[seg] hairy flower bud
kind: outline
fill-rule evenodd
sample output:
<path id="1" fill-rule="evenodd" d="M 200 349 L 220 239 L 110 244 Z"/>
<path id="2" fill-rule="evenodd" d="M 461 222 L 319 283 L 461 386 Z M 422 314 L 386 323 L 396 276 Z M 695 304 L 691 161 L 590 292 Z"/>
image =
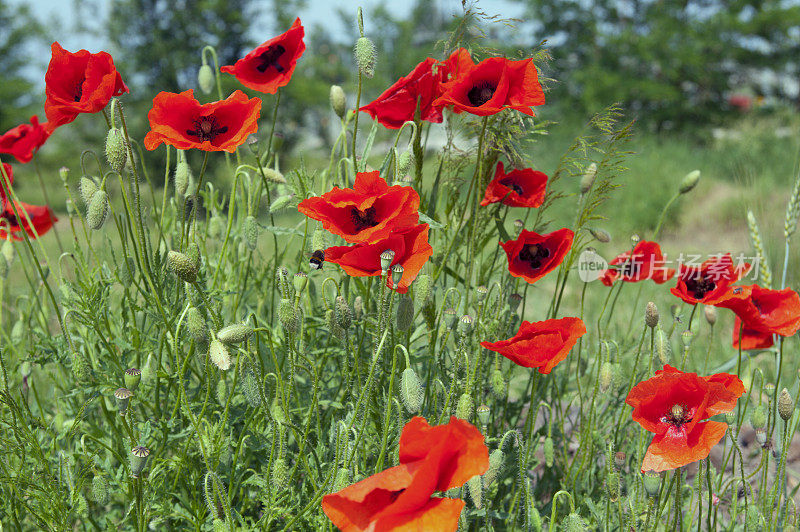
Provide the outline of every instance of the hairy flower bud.
<path id="1" fill-rule="evenodd" d="M 84 356 L 76 351 L 73 351 L 71 357 L 73 375 L 78 382 L 87 382 L 91 376 L 91 367 Z"/>
<path id="2" fill-rule="evenodd" d="M 96 230 L 100 229 L 106 220 L 109 208 L 108 194 L 103 190 L 98 188 L 93 195 L 87 208 L 87 212 L 86 217 L 87 223 L 91 229 Z"/>
<path id="3" fill-rule="evenodd" d="M 591 188 L 596 178 L 597 172 L 597 165 L 593 162 L 588 166 L 583 175 L 580 184 L 580 190 L 581 194 L 586 194 Z"/>
<path id="4" fill-rule="evenodd" d="M 131 475 L 135 478 L 139 476 L 145 468 L 150 451 L 147 447 L 141 446 L 136 446 L 131 450 L 130 459 L 130 463 Z"/>
<path id="5" fill-rule="evenodd" d="M 168 252 L 167 259 L 167 263 L 168 269 L 174 273 L 178 278 L 185 282 L 190 283 L 195 282 L 198 268 L 194 261 L 187 255 L 183 253 L 172 250 Z"/>
<path id="6" fill-rule="evenodd" d="M 92 480 L 92 496 L 95 502 L 102 506 L 106 505 L 108 503 L 109 495 L 109 483 L 105 476 L 101 473 L 97 473 Z"/>
<path id="7" fill-rule="evenodd" d="M 285 329 L 289 331 L 296 331 L 296 323 L 294 310 L 294 306 L 292 300 L 286 298 L 280 299 L 278 310 L 278 316 L 279 320 Z"/>
<path id="8" fill-rule="evenodd" d="M 766 426 L 767 420 L 767 414 L 766 409 L 762 403 L 751 413 L 750 419 L 752 427 L 757 430 L 762 429 Z"/>
<path id="9" fill-rule="evenodd" d="M 481 476 L 477 475 L 467 481 L 467 486 L 470 497 L 474 504 L 476 509 L 482 509 L 482 481 Z"/>
<path id="10" fill-rule="evenodd" d="M 374 74 L 377 55 L 376 49 L 374 44 L 369 38 L 361 36 L 356 42 L 354 50 L 357 64 L 360 72 L 368 78 L 372 78 Z"/>
<path id="11" fill-rule="evenodd" d="M 198 86 L 204 94 L 209 94 L 213 91 L 215 80 L 215 76 L 213 68 L 206 63 L 203 63 L 199 69 L 197 76 Z"/>
<path id="12" fill-rule="evenodd" d="M 668 336 L 663 330 L 659 328 L 654 337 L 654 350 L 662 364 L 668 364 L 670 360 L 672 348 Z"/>
<path id="13" fill-rule="evenodd" d="M 176 192 L 182 196 L 186 195 L 191 179 L 191 170 L 184 156 L 179 158 L 174 173 L 174 184 Z"/>
<path id="14" fill-rule="evenodd" d="M 223 328 L 217 332 L 217 339 L 226 344 L 238 344 L 248 339 L 253 332 L 253 328 L 250 324 L 243 323 L 232 324 Z"/>
<path id="15" fill-rule="evenodd" d="M 505 456 L 502 449 L 498 448 L 491 452 L 489 456 L 489 466 L 484 476 L 485 485 L 489 485 L 497 478 L 503 467 Z"/>
<path id="16" fill-rule="evenodd" d="M 414 307 L 413 300 L 406 293 L 400 296 L 396 312 L 396 329 L 399 331 L 406 331 L 410 329 L 413 324 L 414 318 Z"/>
<path id="17" fill-rule="evenodd" d="M 269 168 L 263 168 L 264 176 L 266 179 L 268 181 L 279 184 L 286 184 L 287 182 L 285 178 L 282 173 L 275 169 Z"/>
<path id="18" fill-rule="evenodd" d="M 545 462 L 548 467 L 552 467 L 554 462 L 554 443 L 552 438 L 549 435 L 544 441 L 543 453 L 545 458 Z"/>
<path id="19" fill-rule="evenodd" d="M 330 89 L 330 104 L 334 112 L 340 119 L 344 118 L 346 110 L 346 96 L 341 86 L 337 85 L 332 85 Z"/>
<path id="20" fill-rule="evenodd" d="M 501 398 L 505 397 L 506 391 L 506 382 L 502 373 L 499 369 L 495 369 L 492 373 L 490 383 L 492 392 L 497 398 Z"/>
<path id="21" fill-rule="evenodd" d="M 81 176 L 79 184 L 79 190 L 82 201 L 87 208 L 91 202 L 94 193 L 98 190 L 98 186 L 92 178 L 85 176 Z"/>
<path id="22" fill-rule="evenodd" d="M 686 175 L 681 182 L 679 190 L 679 194 L 685 194 L 691 191 L 698 183 L 700 179 L 701 172 L 698 170 L 694 170 Z"/>
<path id="23" fill-rule="evenodd" d="M 645 313 L 645 322 L 647 326 L 651 328 L 655 328 L 659 321 L 659 312 L 654 302 L 648 302 L 646 306 Z"/>
<path id="24" fill-rule="evenodd" d="M 256 374 L 249 368 L 244 371 L 242 378 L 242 387 L 245 398 L 252 408 L 256 408 L 260 406 L 262 401 L 262 397 L 260 391 L 260 385 Z"/>
<path id="25" fill-rule="evenodd" d="M 433 286 L 432 279 L 428 274 L 419 274 L 413 284 L 415 301 L 421 305 L 431 296 Z"/>
<path id="26" fill-rule="evenodd" d="M 472 397 L 469 393 L 463 393 L 459 398 L 456 409 L 455 414 L 458 418 L 468 421 L 470 420 L 473 412 L 474 405 L 474 401 Z"/>
<path id="27" fill-rule="evenodd" d="M 276 212 L 286 207 L 290 204 L 294 197 L 293 195 L 285 195 L 277 198 L 273 201 L 269 208 L 269 212 L 272 213 Z"/>
<path id="28" fill-rule="evenodd" d="M 244 241 L 250 250 L 255 250 L 257 246 L 259 231 L 259 226 L 255 217 L 250 215 L 246 217 L 243 223 L 242 229 L 244 237 Z"/>
<path id="29" fill-rule="evenodd" d="M 127 160 L 127 148 L 123 131 L 113 126 L 108 132 L 105 147 L 106 157 L 111 168 L 117 173 L 122 174 Z"/>
<path id="30" fill-rule="evenodd" d="M 400 390 L 401 399 L 407 411 L 411 414 L 418 413 L 424 400 L 424 396 L 419 379 L 412 368 L 406 368 L 401 375 Z"/>
<path id="31" fill-rule="evenodd" d="M 610 362 L 606 361 L 601 365 L 600 372 L 599 381 L 601 391 L 606 391 L 611 386 L 613 377 L 613 368 Z"/>
<path id="32" fill-rule="evenodd" d="M 364 305 L 362 296 L 357 296 L 354 301 L 354 305 L 353 309 L 356 320 L 361 320 L 364 316 Z"/>
<path id="33" fill-rule="evenodd" d="M 778 400 L 778 411 L 782 419 L 786 422 L 791 418 L 794 408 L 794 403 L 792 398 L 788 390 L 784 387 L 781 391 Z"/>
<path id="34" fill-rule="evenodd" d="M 200 311 L 195 307 L 190 307 L 186 314 L 187 329 L 194 339 L 196 343 L 203 345 L 208 341 L 208 330 L 204 319 Z"/>
<path id="35" fill-rule="evenodd" d="M 274 461 L 270 477 L 270 483 L 279 490 L 282 490 L 288 488 L 289 476 L 289 468 L 284 458 L 278 458 Z"/>
<path id="36" fill-rule="evenodd" d="M 707 322 L 713 327 L 717 320 L 717 313 L 716 308 L 712 306 L 706 305 L 704 308 L 704 315 Z"/>
<path id="37" fill-rule="evenodd" d="M 313 232 L 312 239 L 312 250 L 323 250 L 327 248 L 327 232 L 321 229 L 317 229 Z"/>
<path id="38" fill-rule="evenodd" d="M 606 476 L 605 486 L 606 490 L 606 494 L 611 502 L 616 502 L 620 495 L 620 482 L 619 473 L 615 471 L 609 471 Z"/>
<path id="39" fill-rule="evenodd" d="M 602 229 L 591 229 L 590 227 L 589 231 L 592 236 L 597 240 L 602 243 L 608 243 L 611 239 L 611 234 L 606 231 Z"/>
<path id="40" fill-rule="evenodd" d="M 225 371 L 229 369 L 231 364 L 231 358 L 226 346 L 222 342 L 215 338 L 211 342 L 209 346 L 209 356 L 211 360 L 220 370 Z"/>
<path id="41" fill-rule="evenodd" d="M 398 170 L 398 178 L 399 178 L 408 174 L 414 161 L 413 153 L 409 149 L 401 154 L 398 158 L 397 164 Z"/>
<path id="42" fill-rule="evenodd" d="M 352 326 L 352 313 L 344 297 L 338 295 L 334 303 L 335 307 L 335 317 L 338 325 L 342 330 L 346 331 Z"/>

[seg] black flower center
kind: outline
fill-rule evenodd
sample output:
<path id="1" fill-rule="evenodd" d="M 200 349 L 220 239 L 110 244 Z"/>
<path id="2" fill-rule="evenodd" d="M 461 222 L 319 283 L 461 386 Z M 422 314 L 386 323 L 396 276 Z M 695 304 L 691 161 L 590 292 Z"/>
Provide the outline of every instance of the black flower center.
<path id="1" fill-rule="evenodd" d="M 85 81 L 85 77 L 83 77 L 77 84 L 74 90 L 73 99 L 76 102 L 80 102 L 82 98 L 83 86 L 83 85 Z"/>
<path id="2" fill-rule="evenodd" d="M 699 274 L 691 278 L 685 280 L 687 291 L 691 293 L 695 299 L 702 299 L 710 292 L 716 288 L 715 282 Z"/>
<path id="3" fill-rule="evenodd" d="M 522 187 L 512 179 L 507 177 L 501 180 L 499 183 L 515 191 L 519 195 L 521 196 L 525 193 Z"/>
<path id="4" fill-rule="evenodd" d="M 260 63 L 255 67 L 259 72 L 264 73 L 268 68 L 273 67 L 280 73 L 284 71 L 284 67 L 279 64 L 278 60 L 286 51 L 285 47 L 279 44 L 268 47 L 269 48 L 258 56 Z"/>
<path id="5" fill-rule="evenodd" d="M 493 96 L 496 89 L 496 86 L 488 82 L 480 82 L 471 88 L 467 94 L 467 98 L 474 107 L 480 107 L 489 101 Z"/>
<path id="6" fill-rule="evenodd" d="M 217 136 L 228 131 L 228 126 L 218 126 L 215 116 L 204 116 L 194 121 L 194 130 L 186 130 L 186 133 L 191 136 L 198 137 L 198 140 L 203 141 L 212 141 Z"/>
<path id="7" fill-rule="evenodd" d="M 641 269 L 641 265 L 639 261 L 635 259 L 628 259 L 619 269 L 622 276 L 629 277 L 634 277 L 638 275 Z"/>
<path id="8" fill-rule="evenodd" d="M 524 246 L 517 257 L 522 261 L 529 263 L 530 267 L 534 269 L 541 267 L 544 259 L 550 256 L 550 252 L 547 248 L 540 244 L 530 244 Z"/>
<path id="9" fill-rule="evenodd" d="M 0 227 L 5 226 L 12 229 L 17 229 L 21 227 L 18 220 L 12 210 L 7 210 L 0 213 Z"/>
<path id="10" fill-rule="evenodd" d="M 378 225 L 378 221 L 375 219 L 376 213 L 375 207 L 369 207 L 364 212 L 354 207 L 351 211 L 351 218 L 357 232 L 367 228 L 373 227 Z"/>
<path id="11" fill-rule="evenodd" d="M 690 411 L 683 405 L 676 404 L 672 406 L 669 413 L 663 418 L 663 421 L 672 425 L 678 428 L 687 423 L 691 422 L 692 418 Z"/>

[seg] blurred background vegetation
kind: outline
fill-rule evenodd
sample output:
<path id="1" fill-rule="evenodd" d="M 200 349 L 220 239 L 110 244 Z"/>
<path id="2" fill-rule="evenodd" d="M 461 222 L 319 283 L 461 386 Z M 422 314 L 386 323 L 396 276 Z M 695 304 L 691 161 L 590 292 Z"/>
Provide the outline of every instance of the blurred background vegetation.
<path id="1" fill-rule="evenodd" d="M 553 59 L 540 67 L 548 81 L 548 104 L 536 110 L 541 120 L 550 122 L 547 135 L 538 135 L 528 155 L 534 166 L 549 173 L 592 114 L 618 101 L 636 124 L 623 187 L 606 209 L 615 214 L 604 227 L 614 235 L 613 252 L 625 247 L 631 233 L 651 234 L 660 211 L 684 174 L 698 167 L 704 174 L 699 190 L 676 204 L 662 240 L 686 251 L 747 251 L 748 245 L 744 216 L 748 207 L 756 212 L 768 242 L 781 236 L 783 205 L 798 168 L 800 80 L 800 1 L 687 0 L 673 3 L 660 0 L 509 0 L 462 3 L 458 0 L 416 0 L 403 7 L 378 0 L 364 0 L 366 32 L 378 46 L 379 60 L 374 78 L 365 80 L 363 102 L 368 102 L 427 56 L 442 58 L 448 32 L 456 29 L 465 7 L 472 10 L 468 34 L 462 35 L 477 51 L 490 50 L 516 57 L 546 48 Z M 37 114 L 43 116 L 43 77 L 49 58 L 49 43 L 56 39 L 72 51 L 80 47 L 111 52 L 132 93 L 124 98 L 134 137 L 141 138 L 147 130 L 146 115 L 156 92 L 197 89 L 196 75 L 204 45 L 215 46 L 221 64 L 231 64 L 258 43 L 286 30 L 295 18 L 322 8 L 320 0 L 85 0 L 55 3 L 39 2 L 34 13 L 25 0 L 0 0 L 0 133 Z M 321 166 L 340 126 L 327 101 L 331 83 L 345 87 L 351 108 L 355 102 L 353 43 L 356 35 L 355 12 L 357 3 L 347 0 L 324 5 L 335 17 L 324 24 L 304 21 L 308 48 L 282 97 L 278 130 L 283 140 L 283 170 L 301 162 L 311 168 Z M 65 199 L 56 170 L 65 165 L 80 173 L 77 147 L 102 149 L 102 117 L 86 115 L 56 132 L 37 157 L 38 167 L 52 187 L 49 196 L 57 213 L 65 210 Z M 34 170 L 17 166 L 19 195 L 29 202 L 43 201 L 36 179 L 22 177 Z M 160 153 L 146 155 L 153 175 L 163 175 Z M 223 76 L 223 93 L 240 87 L 232 76 Z M 273 96 L 263 95 L 265 115 L 272 110 Z M 578 187 L 567 180 L 562 187 Z M 364 128 L 371 123 L 363 114 Z"/>

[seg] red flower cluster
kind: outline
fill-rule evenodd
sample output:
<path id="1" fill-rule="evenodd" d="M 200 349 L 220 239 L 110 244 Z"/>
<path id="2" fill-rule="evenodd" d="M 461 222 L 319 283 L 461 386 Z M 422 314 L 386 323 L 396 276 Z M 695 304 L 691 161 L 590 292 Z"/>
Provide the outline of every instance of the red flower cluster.
<path id="1" fill-rule="evenodd" d="M 664 283 L 673 277 L 676 273 L 674 269 L 665 267 L 665 260 L 657 243 L 649 241 L 640 241 L 632 250 L 621 254 L 610 261 L 608 265 L 617 267 L 607 269 L 600 278 L 601 282 L 606 286 L 610 286 L 618 279 L 627 282 L 636 282 L 651 279 L 658 284 Z"/>
<path id="2" fill-rule="evenodd" d="M 465 504 L 461 499 L 434 497 L 434 493 L 461 486 L 474 476 L 484 474 L 489 467 L 488 452 L 482 433 L 467 422 L 452 416 L 448 424 L 431 427 L 424 418 L 415 417 L 404 426 L 399 443 L 399 465 L 380 472 L 335 493 L 325 495 L 322 500 L 323 511 L 340 530 L 347 532 L 417 530 L 456 531 L 458 527 L 458 518 Z"/>
<path id="3" fill-rule="evenodd" d="M 500 244 L 508 256 L 509 271 L 512 276 L 522 278 L 529 283 L 534 283 L 558 266 L 563 260 L 572 245 L 574 234 L 569 228 L 563 228 L 548 234 L 541 235 L 532 231 L 523 230 L 517 239 Z"/>
<path id="4" fill-rule="evenodd" d="M 750 268 L 749 264 L 734 266 L 730 253 L 720 256 L 716 256 L 702 263 L 699 267 L 681 265 L 676 287 L 671 289 L 672 294 L 690 304 L 702 303 L 709 305 L 714 305 L 721 301 L 727 296 L 729 287 L 743 277 Z"/>
<path id="5" fill-rule="evenodd" d="M 707 457 L 712 447 L 717 444 L 724 435 L 727 428 L 725 423 L 713 421 L 702 421 L 712 416 L 732 410 L 745 390 L 743 383 L 737 376 L 723 373 L 701 378 L 696 373 L 684 373 L 666 364 L 663 369 L 656 372 L 655 376 L 635 386 L 627 396 L 626 403 L 633 407 L 632 418 L 646 430 L 655 434 L 642 463 L 641 470 L 658 472 L 677 468 Z"/>
<path id="6" fill-rule="evenodd" d="M 30 237 L 35 238 L 40 237 L 50 230 L 57 218 L 51 209 L 47 206 L 36 206 L 21 202 L 12 201 L 5 194 L 6 187 L 10 188 L 13 183 L 13 174 L 11 165 L 3 163 L 2 168 L 8 181 L 4 181 L 4 186 L 0 186 L 0 204 L 2 208 L 0 212 L 0 239 L 7 239 L 11 237 L 16 240 L 21 240 L 20 232 L 24 229 Z M 3 175 L 0 171 L 0 179 L 3 179 Z M 19 216 L 19 219 L 15 213 L 15 209 Z"/>
<path id="7" fill-rule="evenodd" d="M 153 100 L 153 107 L 148 114 L 151 130 L 144 138 L 145 149 L 153 150 L 163 143 L 170 145 L 182 150 L 195 148 L 205 151 L 222 151 L 233 152 L 246 141 L 247 137 L 257 131 L 257 122 L 260 112 L 261 100 L 257 98 L 249 98 L 242 92 L 237 90 L 225 100 L 201 105 L 193 96 L 193 90 L 188 90 L 178 94 L 161 91 Z"/>
<path id="8" fill-rule="evenodd" d="M 20 163 L 27 163 L 32 159 L 34 154 L 45 142 L 50 137 L 50 132 L 46 129 L 47 124 L 43 125 L 39 124 L 38 117 L 33 115 L 30 120 L 30 124 L 22 124 L 13 128 L 0 136 L 0 154 L 9 154 L 16 158 Z"/>
<path id="9" fill-rule="evenodd" d="M 92 54 L 86 50 L 71 53 L 63 49 L 57 41 L 51 45 L 52 55 L 45 77 L 46 87 L 45 113 L 48 119 L 47 129 L 52 132 L 56 127 L 72 122 L 80 113 L 96 113 L 106 107 L 112 97 L 118 96 L 129 91 L 115 67 L 111 56 L 105 52 Z"/>
<path id="10" fill-rule="evenodd" d="M 379 175 L 378 171 L 357 173 L 354 187 L 342 189 L 337 187 L 319 197 L 308 198 L 297 205 L 300 212 L 322 223 L 325 229 L 357 245 L 353 246 L 337 246 L 326 249 L 325 256 L 327 261 L 341 265 L 350 276 L 380 276 L 382 271 L 380 255 L 389 249 L 394 252 L 392 265 L 399 264 L 404 268 L 402 279 L 395 288 L 402 294 L 406 291 L 432 253 L 432 248 L 428 242 L 428 224 L 419 224 L 419 196 L 412 187 L 390 186 Z"/>
<path id="11" fill-rule="evenodd" d="M 484 206 L 494 203 L 501 202 L 505 205 L 513 207 L 519 207 L 536 208 L 542 205 L 545 195 L 548 176 L 544 173 L 530 168 L 520 169 L 514 169 L 505 174 L 503 162 L 497 164 L 494 178 L 487 187 L 484 198 L 480 204 Z"/>
<path id="12" fill-rule="evenodd" d="M 489 350 L 494 351 L 523 367 L 536 368 L 543 374 L 549 374 L 558 363 L 564 360 L 579 338 L 587 332 L 585 325 L 579 318 L 566 317 L 559 319 L 552 319 L 532 323 L 524 320 L 516 335 L 509 339 L 496 342 L 481 342 L 481 346 Z"/>
<path id="13" fill-rule="evenodd" d="M 232 65 L 222 67 L 220 71 L 234 75 L 240 83 L 249 88 L 272 95 L 281 87 L 287 85 L 290 81 L 298 60 L 306 49 L 304 42 L 304 29 L 298 17 L 286 32 L 263 43 Z"/>

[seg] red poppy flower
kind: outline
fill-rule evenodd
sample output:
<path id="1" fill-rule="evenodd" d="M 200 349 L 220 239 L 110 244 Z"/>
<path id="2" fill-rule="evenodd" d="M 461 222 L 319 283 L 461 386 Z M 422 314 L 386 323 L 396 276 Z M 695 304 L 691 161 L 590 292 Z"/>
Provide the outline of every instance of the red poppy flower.
<path id="1" fill-rule="evenodd" d="M 566 357 L 579 338 L 587 332 L 585 325 L 579 318 L 567 317 L 559 319 L 553 319 L 537 322 L 523 321 L 516 335 L 509 339 L 496 342 L 481 342 L 481 346 L 487 349 L 498 353 L 521 366 L 531 368 L 538 368 L 540 373 L 549 374 L 554 367 Z"/>
<path id="2" fill-rule="evenodd" d="M 607 286 L 611 286 L 616 280 L 620 279 L 626 282 L 637 282 L 650 279 L 659 284 L 665 283 L 677 273 L 674 269 L 665 267 L 665 260 L 657 243 L 649 241 L 640 241 L 631 252 L 627 251 L 610 260 L 609 265 L 619 267 L 607 269 L 600 278 L 601 282 Z"/>
<path id="3" fill-rule="evenodd" d="M 323 497 L 322 508 L 331 521 L 343 532 L 416 530 L 457 531 L 459 515 L 465 504 L 459 499 L 433 497 L 434 493 L 461 486 L 474 476 L 484 474 L 489 467 L 488 452 L 481 432 L 468 422 L 452 416 L 448 424 L 431 427 L 424 418 L 415 417 L 404 426 L 399 443 L 399 465 L 380 472 L 341 490 Z"/>
<path id="4" fill-rule="evenodd" d="M 46 90 L 45 113 L 48 119 L 47 128 L 52 132 L 56 127 L 71 122 L 81 113 L 96 113 L 105 108 L 111 98 L 130 91 L 115 68 L 112 57 L 106 51 L 92 54 L 86 50 L 81 50 L 75 53 L 68 52 L 61 47 L 57 41 L 51 45 L 52 55 L 45 77 Z"/>
<path id="5" fill-rule="evenodd" d="M 304 35 L 304 29 L 298 17 L 289 29 L 284 33 L 265 42 L 232 65 L 220 67 L 221 72 L 232 74 L 246 87 L 268 94 L 273 94 L 281 87 L 287 85 L 290 81 L 298 60 L 303 54 L 306 47 L 303 41 Z"/>
<path id="6" fill-rule="evenodd" d="M 415 225 L 419 219 L 418 211 L 420 199 L 414 188 L 396 185 L 389 187 L 385 180 L 380 177 L 378 171 L 357 173 L 354 187 L 343 189 L 336 187 L 321 196 L 308 198 L 298 205 L 298 211 L 322 223 L 324 228 L 352 243 L 372 243 L 386 238 L 392 233 Z"/>
<path id="7" fill-rule="evenodd" d="M 493 115 L 505 109 L 514 109 L 534 117 L 531 107 L 545 104 L 544 93 L 538 81 L 538 73 L 532 59 L 514 61 L 503 58 L 489 58 L 467 70 L 445 85 L 445 93 L 435 101 L 433 105 L 452 106 L 455 113 L 467 112 L 479 116 Z"/>
<path id="8" fill-rule="evenodd" d="M 523 230 L 517 239 L 500 244 L 507 254 L 509 270 L 512 276 L 522 278 L 529 283 L 533 283 L 554 269 L 560 264 L 571 247 L 575 234 L 568 228 L 563 228 L 542 236 L 532 231 Z"/>
<path id="9" fill-rule="evenodd" d="M 390 236 L 375 243 L 347 246 L 330 247 L 325 252 L 325 261 L 338 264 L 351 276 L 381 276 L 381 260 L 380 255 L 385 251 L 390 250 L 395 253 L 391 265 L 400 264 L 403 268 L 403 274 L 396 288 L 391 283 L 391 279 L 387 280 L 389 286 L 396 289 L 400 293 L 405 293 L 431 255 L 433 250 L 428 241 L 428 234 L 429 228 L 427 224 L 420 224 L 404 230 L 392 232 Z"/>
<path id="10" fill-rule="evenodd" d="M 40 237 L 49 231 L 58 218 L 48 206 L 36 206 L 21 202 L 13 202 L 13 208 L 11 202 L 6 196 L 4 187 L 0 187 L 0 203 L 3 207 L 0 211 L 0 239 L 8 239 L 9 235 L 16 240 L 21 240 L 20 232 L 24 229 L 30 237 L 35 238 Z M 13 183 L 13 171 L 10 165 L 3 163 L 3 170 L 8 179 L 5 185 L 10 187 Z M 19 218 L 15 215 L 14 206 L 19 214 Z"/>
<path id="11" fill-rule="evenodd" d="M 487 187 L 484 198 L 480 204 L 484 206 L 494 203 L 501 202 L 505 205 L 513 207 L 520 207 L 535 208 L 541 206 L 544 200 L 548 176 L 542 172 L 528 168 L 522 169 L 512 169 L 507 175 L 504 171 L 504 164 L 500 161 L 497 165 L 494 178 Z"/>
<path id="12" fill-rule="evenodd" d="M 178 94 L 161 91 L 153 100 L 153 107 L 148 114 L 151 130 L 145 135 L 144 144 L 148 150 L 153 150 L 163 143 L 170 145 L 182 150 L 194 148 L 206 151 L 221 151 L 234 152 L 249 136 L 257 131 L 257 122 L 260 112 L 261 100 L 257 98 L 248 98 L 243 92 L 238 90 L 224 100 L 201 105 L 194 97 L 191 89 Z"/>
<path id="13" fill-rule="evenodd" d="M 727 424 L 714 421 L 702 421 L 712 416 L 733 410 L 737 400 L 745 391 L 743 383 L 737 376 L 723 373 L 701 378 L 696 373 L 684 373 L 666 364 L 663 369 L 656 372 L 655 376 L 636 385 L 627 396 L 626 403 L 633 407 L 632 418 L 646 430 L 655 434 L 644 458 L 641 470 L 658 472 L 677 468 L 707 457 L 712 447 L 717 444 L 724 435 Z"/>
<path id="14" fill-rule="evenodd" d="M 733 331 L 732 345 L 734 349 L 739 349 L 740 337 L 740 328 L 741 330 L 741 350 L 768 349 L 774 345 L 773 333 L 765 332 L 750 327 L 746 324 L 742 327 L 742 320 L 736 315 Z"/>
<path id="15" fill-rule="evenodd" d="M 729 295 L 715 306 L 731 309 L 744 322 L 747 329 L 784 336 L 793 336 L 800 328 L 800 296 L 792 289 L 774 290 L 763 288 L 757 285 L 737 286 L 729 290 Z M 738 327 L 736 332 L 738 336 Z"/>
<path id="16" fill-rule="evenodd" d="M 442 123 L 442 106 L 434 106 L 433 102 L 439 95 L 440 72 L 434 72 L 434 66 L 438 62 L 432 58 L 428 58 L 418 64 L 410 74 L 401 78 L 380 95 L 376 100 L 360 108 L 360 111 L 366 112 L 384 126 L 390 129 L 399 129 L 405 122 L 414 120 L 416 110 L 419 105 L 421 119 L 433 123 Z"/>
<path id="17" fill-rule="evenodd" d="M 475 66 L 470 54 L 465 48 L 458 48 L 444 61 L 440 64 L 437 72 L 441 74 L 441 79 L 442 83 L 454 80 Z M 440 85 L 440 94 L 444 93 L 444 87 Z"/>
<path id="18" fill-rule="evenodd" d="M 20 163 L 27 163 L 32 159 L 34 154 L 45 142 L 49 138 L 50 133 L 46 128 L 39 124 L 38 117 L 33 115 L 30 120 L 30 124 L 22 124 L 11 129 L 4 134 L 0 136 L 0 153 L 13 155 Z"/>
<path id="19" fill-rule="evenodd" d="M 730 285 L 741 279 L 750 268 L 750 264 L 746 263 L 734 266 L 730 253 L 720 256 L 716 256 L 704 262 L 699 266 L 689 266 L 681 265 L 676 287 L 671 289 L 671 293 L 689 304 L 703 303 L 709 305 L 714 305 L 727 297 Z"/>

